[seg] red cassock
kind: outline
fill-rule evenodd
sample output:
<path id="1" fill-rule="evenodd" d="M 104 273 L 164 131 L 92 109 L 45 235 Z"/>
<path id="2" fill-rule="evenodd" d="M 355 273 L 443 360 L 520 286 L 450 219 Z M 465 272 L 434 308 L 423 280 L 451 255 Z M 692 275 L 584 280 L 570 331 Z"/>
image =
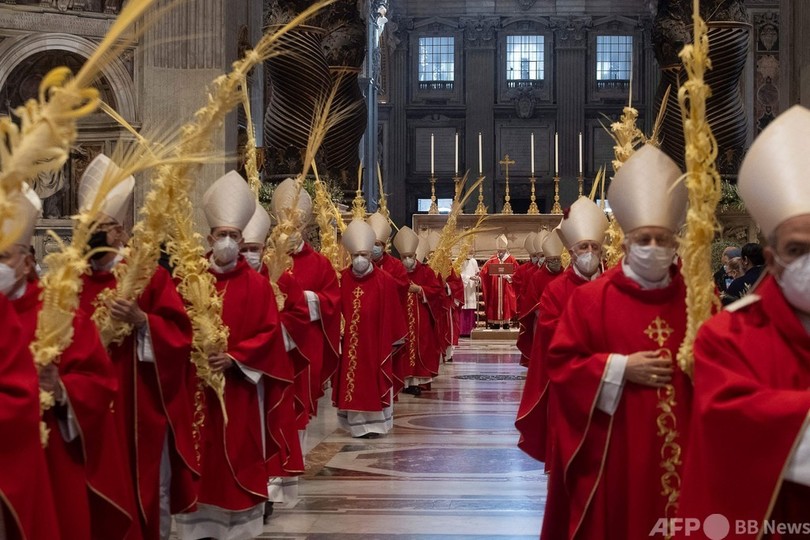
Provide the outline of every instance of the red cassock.
<path id="1" fill-rule="evenodd" d="M 529 290 L 529 286 L 533 276 L 540 268 L 536 264 L 529 261 L 519 265 L 512 277 L 512 283 L 516 298 L 516 305 L 517 313 L 519 317 L 526 313 L 533 305 L 526 296 Z"/>
<path id="2" fill-rule="evenodd" d="M 574 290 L 561 318 L 547 355 L 547 366 L 552 388 L 552 412 L 559 415 L 554 421 L 554 443 L 548 503 L 542 538 L 570 538 L 620 540 L 648 538 L 660 518 L 674 517 L 675 508 L 668 508 L 663 486 L 666 477 L 675 491 L 681 486 L 664 465 L 674 455 L 680 456 L 687 449 L 692 394 L 691 381 L 677 366 L 676 354 L 686 331 L 685 285 L 674 264 L 671 268 L 672 283 L 663 289 L 643 290 L 617 266 L 597 280 Z M 624 383 L 616 411 L 611 416 L 596 407 L 609 356 L 613 353 L 626 355 L 649 350 L 659 351 L 661 357 L 670 359 L 675 370 L 672 385 L 660 390 L 629 382 Z M 680 462 L 671 461 L 673 475 L 682 473 Z M 669 435 L 674 440 L 665 443 Z"/>
<path id="3" fill-rule="evenodd" d="M 205 448 L 202 461 L 202 477 L 199 502 L 232 511 L 247 510 L 267 500 L 267 476 L 279 476 L 296 469 L 303 471 L 303 463 L 292 462 L 301 458 L 300 445 L 295 426 L 293 368 L 285 350 L 274 292 L 268 280 L 250 267 L 240 255 L 234 270 L 215 274 L 217 291 L 223 294 L 223 322 L 229 331 L 227 354 L 241 365 L 260 373 L 264 392 L 264 407 L 260 408 L 260 388 L 235 363 L 225 371 L 225 405 L 229 422 L 224 425 L 220 403 L 212 390 L 206 390 L 206 416 L 203 434 Z M 263 422 L 266 429 L 266 438 L 262 433 Z"/>
<path id="4" fill-rule="evenodd" d="M 561 274 L 550 272 L 546 266 L 538 267 L 534 265 L 536 269 L 528 276 L 522 293 L 518 297 L 518 307 L 520 328 L 516 345 L 521 353 L 520 363 L 526 368 L 529 364 L 534 337 L 538 306 L 541 296 L 548 284 Z"/>
<path id="5" fill-rule="evenodd" d="M 412 283 L 422 287 L 422 293 L 409 293 L 406 309 L 405 319 L 407 327 L 407 340 L 404 348 L 406 360 L 403 377 L 411 377 L 430 378 L 438 375 L 440 357 L 442 348 L 437 329 L 437 320 L 442 314 L 443 300 L 446 296 L 441 284 L 431 268 L 417 261 L 414 268 L 408 275 Z"/>
<path id="6" fill-rule="evenodd" d="M 319 298 L 320 320 L 310 323 L 319 328 L 322 336 L 320 345 L 321 353 L 312 351 L 309 360 L 310 379 L 312 383 L 311 397 L 314 406 L 313 415 L 317 414 L 317 402 L 324 394 L 323 388 L 326 381 L 330 380 L 336 371 L 340 352 L 341 319 L 340 288 L 336 272 L 327 258 L 314 250 L 305 242 L 300 252 L 292 254 L 293 264 L 291 272 L 303 289 L 314 292 Z"/>
<path id="7" fill-rule="evenodd" d="M 452 344 L 451 330 L 452 330 L 450 317 L 452 300 L 449 294 L 445 279 L 439 274 L 437 274 L 431 269 L 439 285 L 440 289 L 438 300 L 435 302 L 436 310 L 436 320 L 435 329 L 439 351 L 439 361 L 444 357 L 448 347 Z"/>
<path id="8" fill-rule="evenodd" d="M 445 281 L 450 288 L 451 308 L 451 324 L 452 328 L 451 335 L 451 341 L 452 345 L 457 346 L 459 342 L 460 334 L 460 314 L 464 301 L 464 287 L 463 282 L 458 274 L 452 269 L 450 274 Z"/>
<path id="9" fill-rule="evenodd" d="M 0 462 L 4 464 L 0 479 L 0 510 L 3 514 L 7 539 L 14 540 L 60 539 L 60 533 L 47 467 L 40 439 L 39 418 L 39 393 L 37 373 L 28 347 L 30 342 L 21 339 L 22 327 L 13 307 L 4 295 L 0 294 L 0 349 L 0 431 Z"/>
<path id="10" fill-rule="evenodd" d="M 59 427 L 59 419 L 66 420 L 68 410 L 58 405 L 46 411 L 44 419 L 50 430 L 48 446 L 45 450 L 60 530 L 67 532 L 74 538 L 106 540 L 126 538 L 136 513 L 131 481 L 128 477 L 124 451 L 120 444 L 118 428 L 112 407 L 118 384 L 113 366 L 99 338 L 97 330 L 86 314 L 78 311 L 74 317 L 72 342 L 59 358 L 58 371 L 79 431 L 78 436 L 70 442 L 66 442 Z M 38 316 L 42 306 L 39 298 L 41 290 L 37 282 L 28 283 L 25 295 L 12 302 L 22 325 L 22 332 L 19 338 L 24 344 L 34 340 Z"/>
<path id="11" fill-rule="evenodd" d="M 520 434 L 518 445 L 524 452 L 538 460 L 544 462 L 546 471 L 550 471 L 550 462 L 552 439 L 550 432 L 549 403 L 549 381 L 545 363 L 547 351 L 555 332 L 562 313 L 572 292 L 587 281 L 574 272 L 573 266 L 565 271 L 554 275 L 546 269 L 537 274 L 536 285 L 538 289 L 542 286 L 543 290 L 536 308 L 539 314 L 535 327 L 525 384 L 515 424 Z M 545 286 L 540 280 L 541 275 L 546 281 Z"/>
<path id="12" fill-rule="evenodd" d="M 349 267 L 341 274 L 341 302 L 345 324 L 341 359 L 333 391 L 333 402 L 339 409 L 347 411 L 370 412 L 380 411 L 391 405 L 391 392 L 393 385 L 392 355 L 396 344 L 403 340 L 406 334 L 405 323 L 400 314 L 396 283 L 386 272 L 375 270 L 364 276 L 358 278 Z"/>
<path id="13" fill-rule="evenodd" d="M 193 434 L 193 394 L 196 383 L 196 375 L 190 362 L 191 326 L 181 298 L 168 272 L 159 266 L 138 301 L 139 308 L 146 313 L 155 362 L 138 361 L 135 331 L 118 344 L 111 344 L 107 351 L 115 367 L 119 389 L 114 405 L 121 431 L 120 439 L 129 451 L 129 466 L 136 489 L 136 502 L 140 507 L 145 538 L 158 538 L 160 517 L 159 498 L 160 466 L 165 437 L 168 432 L 171 466 L 171 513 L 181 513 L 193 510 L 196 500 L 199 469 Z M 79 306 L 86 314 L 94 311 L 94 301 L 100 292 L 116 286 L 116 279 L 111 272 L 94 272 L 85 276 Z"/>
<path id="14" fill-rule="evenodd" d="M 703 520 L 710 514 L 721 514 L 731 522 L 730 539 L 758 539 L 757 534 L 741 534 L 736 527 L 737 520 L 752 521 L 761 528 L 764 520 L 783 525 L 809 522 L 810 487 L 783 479 L 783 473 L 810 411 L 810 337 L 774 279 L 768 276 L 747 299 L 749 303 L 732 311 L 723 311 L 705 323 L 699 331 L 695 344 L 694 388 L 694 416 L 683 481 L 679 512 L 682 517 Z M 806 530 L 804 535 L 765 534 L 764 538 L 806 538 Z M 690 538 L 706 538 L 701 532 L 692 532 Z"/>
<path id="15" fill-rule="evenodd" d="M 509 321 L 516 315 L 516 297 L 513 285 L 501 276 L 490 274 L 490 267 L 494 264 L 512 264 L 516 270 L 518 266 L 517 261 L 512 255 L 508 255 L 502 262 L 497 255 L 493 255 L 482 267 L 479 274 L 483 293 L 487 320 L 499 323 Z"/>
<path id="16" fill-rule="evenodd" d="M 408 298 L 408 291 L 410 284 L 410 279 L 407 271 L 401 261 L 385 252 L 378 261 L 374 261 L 375 267 L 381 269 L 390 275 L 396 285 L 399 301 L 400 316 L 405 320 Z M 404 386 L 404 378 L 408 368 L 407 347 L 399 347 L 392 358 L 392 370 L 394 378 L 394 394 L 397 396 Z"/>
<path id="17" fill-rule="evenodd" d="M 280 319 L 295 344 L 295 348 L 287 352 L 289 359 L 292 363 L 294 378 L 294 405 L 297 430 L 302 430 L 306 428 L 310 417 L 315 415 L 317 407 L 312 394 L 313 383 L 311 379 L 310 358 L 322 354 L 323 341 L 321 337 L 320 326 L 310 323 L 310 314 L 308 304 L 303 289 L 290 272 L 283 272 L 276 283 L 284 297 L 284 305 L 279 313 Z M 269 275 L 266 266 L 262 265 L 260 273 L 269 283 Z M 320 358 L 315 362 L 320 366 Z"/>

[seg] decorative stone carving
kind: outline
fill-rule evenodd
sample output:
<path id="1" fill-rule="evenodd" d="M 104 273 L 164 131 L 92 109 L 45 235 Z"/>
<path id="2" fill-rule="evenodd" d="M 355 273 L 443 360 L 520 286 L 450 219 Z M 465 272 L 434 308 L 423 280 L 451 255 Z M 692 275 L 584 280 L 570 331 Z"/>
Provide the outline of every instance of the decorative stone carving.
<path id="1" fill-rule="evenodd" d="M 592 25 L 592 21 L 591 17 L 585 17 L 572 16 L 568 17 L 551 17 L 552 27 L 555 29 L 559 45 L 562 46 L 585 46 L 585 42 L 588 30 Z"/>
<path id="2" fill-rule="evenodd" d="M 753 13 L 755 43 L 754 60 L 756 68 L 754 74 L 754 108 L 755 130 L 758 134 L 764 128 L 780 113 L 780 18 L 777 9 Z"/>
<path id="3" fill-rule="evenodd" d="M 471 47 L 494 47 L 495 43 L 495 38 L 497 31 L 500 27 L 500 17 L 488 17 L 480 16 L 476 18 L 461 18 L 460 24 L 464 31 L 465 39 Z"/>
<path id="4" fill-rule="evenodd" d="M 536 0 L 516 0 L 519 8 L 523 10 L 524 11 L 528 11 L 536 2 Z"/>
<path id="5" fill-rule="evenodd" d="M 536 99 L 532 88 L 520 88 L 515 90 L 515 94 L 513 101 L 515 108 L 515 112 L 518 118 L 524 119 L 533 118 L 536 104 Z"/>

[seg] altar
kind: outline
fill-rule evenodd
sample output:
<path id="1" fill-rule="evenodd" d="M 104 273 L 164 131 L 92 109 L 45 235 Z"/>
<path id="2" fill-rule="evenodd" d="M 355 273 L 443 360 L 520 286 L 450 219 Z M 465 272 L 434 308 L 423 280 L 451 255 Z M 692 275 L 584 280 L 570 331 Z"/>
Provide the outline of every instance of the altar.
<path id="1" fill-rule="evenodd" d="M 529 233 L 545 229 L 550 231 L 556 227 L 562 219 L 562 214 L 489 214 L 481 227 L 483 231 L 473 237 L 472 254 L 476 259 L 485 260 L 496 252 L 495 239 L 503 233 L 507 238 L 509 243 L 508 251 L 515 257 L 522 260 L 528 259 L 529 255 L 524 248 L 524 242 Z M 412 227 L 419 236 L 426 237 L 433 231 L 440 234 L 448 218 L 448 214 L 414 214 L 412 218 Z M 472 214 L 463 214 L 458 216 L 457 227 L 459 231 L 468 230 L 475 226 L 480 216 Z"/>

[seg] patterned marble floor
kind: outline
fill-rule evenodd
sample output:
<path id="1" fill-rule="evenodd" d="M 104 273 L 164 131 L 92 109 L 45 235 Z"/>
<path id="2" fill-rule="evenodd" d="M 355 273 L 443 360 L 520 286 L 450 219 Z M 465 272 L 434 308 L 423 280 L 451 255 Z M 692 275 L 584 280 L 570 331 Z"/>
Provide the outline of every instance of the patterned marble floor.
<path id="1" fill-rule="evenodd" d="M 513 424 L 526 370 L 518 365 L 518 353 L 512 342 L 463 341 L 452 363 L 444 365 L 431 390 L 418 397 L 403 395 L 394 407 L 395 429 L 381 439 L 354 439 L 338 428 L 334 410 L 327 401 L 321 402 L 320 415 L 307 429 L 307 473 L 300 479 L 298 500 L 276 510 L 260 539 L 381 539 L 413 540 L 536 539 L 540 529 L 546 493 L 546 480 L 541 465 L 516 448 L 517 434 Z"/>

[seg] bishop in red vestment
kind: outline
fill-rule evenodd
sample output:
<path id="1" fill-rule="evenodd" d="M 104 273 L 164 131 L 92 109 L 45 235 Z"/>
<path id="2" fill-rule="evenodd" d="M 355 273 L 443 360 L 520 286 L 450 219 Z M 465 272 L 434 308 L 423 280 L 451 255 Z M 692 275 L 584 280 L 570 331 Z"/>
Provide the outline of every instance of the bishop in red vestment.
<path id="1" fill-rule="evenodd" d="M 436 276 L 430 268 L 415 259 L 419 239 L 415 232 L 407 226 L 401 228 L 394 240 L 394 244 L 401 256 L 409 281 L 405 317 L 407 337 L 403 352 L 404 357 L 402 377 L 405 382 L 406 392 L 416 395 L 421 394 L 420 384 L 429 384 L 438 373 L 441 353 L 439 339 L 436 329 L 436 321 L 441 309 L 440 304 L 443 292 Z"/>
<path id="2" fill-rule="evenodd" d="M 526 379 L 516 422 L 516 426 L 521 435 L 518 446 L 534 458 L 544 462 L 546 471 L 551 469 L 551 448 L 553 441 L 551 426 L 555 415 L 550 408 L 550 390 L 545 358 L 561 316 L 573 291 L 578 287 L 601 276 L 598 265 L 594 267 L 593 262 L 601 259 L 601 244 L 595 239 L 603 236 L 608 223 L 603 214 L 590 200 L 582 198 L 571 209 L 564 220 L 570 240 L 569 251 L 575 261 L 564 272 L 555 274 L 549 271 L 550 282 L 545 286 L 537 307 L 538 313 Z M 563 246 L 561 229 L 551 232 L 545 243 L 555 253 L 562 252 Z M 558 269 L 556 256 L 549 259 L 553 269 Z"/>
<path id="3" fill-rule="evenodd" d="M 521 353 L 520 363 L 524 368 L 528 366 L 536 321 L 537 307 L 542 289 L 538 288 L 535 283 L 545 267 L 545 259 L 542 248 L 542 243 L 549 234 L 544 230 L 537 233 L 530 233 L 524 244 L 531 257 L 527 268 L 521 271 L 521 276 L 517 280 L 513 279 L 516 284 L 519 333 L 516 345 Z M 542 283 L 543 289 L 546 283 Z"/>
<path id="4" fill-rule="evenodd" d="M 171 530 L 171 514 L 191 511 L 197 499 L 197 481 L 199 477 L 198 450 L 194 447 L 193 420 L 193 394 L 196 377 L 190 362 L 191 326 L 182 301 L 168 272 L 159 266 L 138 301 L 114 300 L 110 310 L 112 318 L 131 323 L 135 329 L 121 343 L 108 345 L 108 352 L 116 371 L 119 390 L 114 405 L 121 432 L 120 438 L 128 453 L 129 473 L 135 488 L 136 501 L 144 537 L 150 539 L 166 538 Z M 116 250 L 124 246 L 126 235 L 122 225 L 131 206 L 134 178 L 108 193 L 89 247 L 110 247 Z M 112 270 L 122 259 L 117 252 L 101 251 L 91 259 L 92 272 L 84 276 L 80 300 L 80 309 L 89 314 L 95 311 L 95 300 L 103 290 L 116 287 L 117 282 Z M 79 186 L 80 206 L 90 205 L 108 168 L 116 165 L 101 153 L 88 167 Z"/>
<path id="5" fill-rule="evenodd" d="M 407 272 L 401 260 L 393 256 L 385 250 L 389 247 L 389 240 L 392 230 L 389 220 L 378 211 L 371 215 L 366 221 L 374 229 L 376 239 L 371 255 L 372 263 L 378 268 L 388 273 L 396 282 L 402 317 L 405 318 L 408 294 L 410 282 Z M 396 396 L 405 388 L 405 375 L 408 365 L 406 347 L 400 347 L 393 356 L 394 395 Z"/>
<path id="6" fill-rule="evenodd" d="M 810 160 L 805 144 L 810 136 L 810 111 L 796 105 L 777 118 L 755 140 L 740 169 L 738 184 L 741 197 L 769 243 L 765 250 L 767 276 L 752 292 L 706 322 L 700 329 L 694 347 L 694 413 L 679 508 L 680 517 L 705 525 L 707 516 L 718 514 L 729 522 L 729 539 L 798 539 L 807 537 L 810 500 L 810 298 L 810 190 L 805 179 Z M 689 538 L 708 538 L 706 526 L 690 532 Z M 674 537 L 686 538 L 681 530 Z"/>
<path id="7" fill-rule="evenodd" d="M 492 265 L 510 264 L 513 270 L 517 268 L 517 260 L 507 252 L 508 241 L 505 235 L 500 235 L 496 240 L 498 251 L 482 267 L 479 274 L 480 281 L 483 293 L 487 323 L 495 327 L 501 326 L 508 327 L 511 320 L 516 314 L 516 296 L 511 282 L 512 278 L 510 274 L 491 274 Z"/>
<path id="8" fill-rule="evenodd" d="M 397 345 L 405 339 L 404 320 L 397 316 L 399 303 L 396 284 L 388 274 L 375 268 L 370 259 L 375 237 L 373 229 L 363 221 L 353 220 L 347 228 L 342 238 L 343 245 L 352 258 L 352 265 L 342 272 L 341 285 L 343 313 L 345 321 L 342 354 L 332 399 L 338 409 L 339 424 L 354 437 L 373 437 L 386 434 L 392 427 L 393 403 L 393 372 L 391 359 Z"/>
<path id="9" fill-rule="evenodd" d="M 226 426 L 218 398 L 210 389 L 206 390 L 206 422 L 203 429 L 202 477 L 198 511 L 177 518 L 181 538 L 213 537 L 222 540 L 256 537 L 262 532 L 264 503 L 267 499 L 267 480 L 271 473 L 269 463 L 285 463 L 299 444 L 297 435 L 284 437 L 287 429 L 295 430 L 294 411 L 290 400 L 294 374 L 285 349 L 274 292 L 268 280 L 252 269 L 239 253 L 242 232 L 254 213 L 256 204 L 255 197 L 244 179 L 234 170 L 216 181 L 204 195 L 203 207 L 211 232 L 208 239 L 213 251 L 209 254 L 210 270 L 216 279 L 216 290 L 223 295 L 222 319 L 229 331 L 227 350 L 210 356 L 209 363 L 213 370 L 223 372 L 226 380 L 224 398 L 228 421 Z"/>
<path id="10" fill-rule="evenodd" d="M 23 195 L 18 193 L 9 198 L 14 212 L 11 219 L 0 223 L 0 235 L 5 236 L 16 230 L 19 235 L 14 244 L 0 254 L 0 319 L 3 323 L 0 327 L 0 429 L 0 461 L 4 464 L 0 479 L 0 537 L 12 540 L 60 539 L 59 523 L 55 512 L 50 480 L 40 437 L 39 392 L 36 369 L 29 348 L 29 341 L 21 339 L 23 329 L 10 300 L 20 296 L 26 273 L 25 262 L 38 212 Z M 27 225 L 19 232 L 19 224 L 24 221 Z"/>
<path id="11" fill-rule="evenodd" d="M 603 277 L 573 290 L 545 358 L 552 389 L 550 396 L 553 418 L 552 466 L 543 538 L 588 538 L 613 539 L 646 538 L 659 520 L 675 516 L 682 460 L 687 443 L 691 403 L 691 381 L 678 367 L 676 356 L 686 330 L 685 284 L 674 261 L 676 244 L 675 235 L 685 216 L 687 194 L 679 168 L 667 155 L 651 145 L 636 151 L 617 173 L 608 192 L 615 217 L 626 233 L 623 262 Z M 570 237 L 563 221 L 563 237 Z"/>
<path id="12" fill-rule="evenodd" d="M 60 529 L 71 532 L 72 537 L 103 540 L 127 538 L 136 511 L 131 481 L 128 476 L 125 453 L 120 441 L 112 405 L 119 386 L 113 366 L 100 340 L 95 326 L 83 312 L 76 312 L 73 324 L 73 338 L 70 346 L 60 355 L 59 362 L 43 369 L 40 375 L 44 389 L 56 392 L 57 405 L 46 412 L 44 418 L 50 433 L 46 454 Z M 41 309 L 40 288 L 36 280 L 32 262 L 29 267 L 32 278 L 21 297 L 12 302 L 22 324 L 21 340 L 26 343 L 33 342 L 39 313 Z"/>

